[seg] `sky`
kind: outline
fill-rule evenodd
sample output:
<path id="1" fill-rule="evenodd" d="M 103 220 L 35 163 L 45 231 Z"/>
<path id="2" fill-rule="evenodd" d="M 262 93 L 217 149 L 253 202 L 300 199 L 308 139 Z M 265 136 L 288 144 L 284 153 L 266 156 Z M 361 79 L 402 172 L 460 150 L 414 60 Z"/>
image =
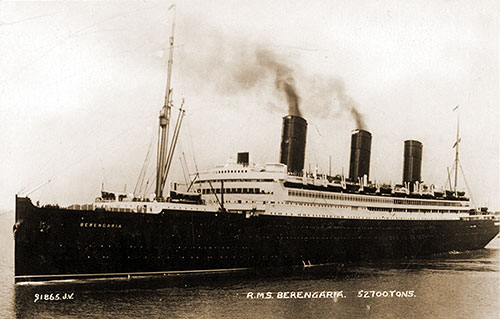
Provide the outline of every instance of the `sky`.
<path id="1" fill-rule="evenodd" d="M 186 112 L 172 169 L 172 180 L 185 180 L 181 164 L 184 158 L 189 173 L 210 168 L 234 159 L 237 152 L 249 150 L 251 161 L 262 164 L 278 161 L 282 117 L 288 113 L 287 97 L 276 81 L 277 69 L 294 86 L 301 114 L 308 122 L 306 165 L 327 173 L 330 157 L 333 173 L 347 173 L 351 131 L 360 125 L 353 115 L 353 108 L 362 117 L 363 127 L 372 133 L 370 179 L 386 183 L 402 181 L 403 140 L 416 139 L 423 143 L 422 179 L 439 187 L 447 184 L 447 168 L 453 165 L 458 113 L 460 118 L 460 188 L 468 191 L 475 205 L 500 210 L 499 176 L 499 1 L 226 1 L 180 1 L 170 10 L 171 2 L 136 1 L 132 2 L 0 2 L 0 151 L 0 210 L 14 210 L 14 194 L 25 194 L 43 203 L 69 204 L 90 202 L 99 195 L 102 184 L 110 190 L 133 192 L 150 145 L 154 146 L 158 127 L 158 116 L 165 94 L 168 47 L 174 12 L 176 17 L 174 58 L 172 82 L 174 104 L 179 107 L 183 100 Z M 150 159 L 148 175 L 155 162 Z"/>

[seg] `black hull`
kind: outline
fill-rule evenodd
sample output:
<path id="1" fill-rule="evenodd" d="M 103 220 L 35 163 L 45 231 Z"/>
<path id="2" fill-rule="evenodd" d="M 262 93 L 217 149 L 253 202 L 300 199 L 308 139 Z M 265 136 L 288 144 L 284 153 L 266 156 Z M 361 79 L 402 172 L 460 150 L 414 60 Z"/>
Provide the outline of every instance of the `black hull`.
<path id="1" fill-rule="evenodd" d="M 166 274 L 170 272 L 216 271 L 247 268 L 290 266 L 379 259 L 412 257 L 450 251 L 462 251 L 484 248 L 500 231 L 493 220 L 423 221 L 339 219 L 273 216 L 256 216 L 248 218 L 243 214 L 168 211 L 158 214 L 150 214 L 85 210 L 72 210 L 55 207 L 35 207 L 28 198 L 16 198 L 16 223 L 14 227 L 15 245 L 15 282 L 72 278 L 112 277 L 116 276 Z"/>

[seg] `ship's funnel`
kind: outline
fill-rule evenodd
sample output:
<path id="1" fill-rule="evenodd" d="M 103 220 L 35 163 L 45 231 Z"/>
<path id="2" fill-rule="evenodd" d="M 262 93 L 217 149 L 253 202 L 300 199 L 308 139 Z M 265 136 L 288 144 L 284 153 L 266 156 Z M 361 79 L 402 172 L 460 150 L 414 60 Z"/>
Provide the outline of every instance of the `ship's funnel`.
<path id="1" fill-rule="evenodd" d="M 249 153 L 247 152 L 238 152 L 237 155 L 237 163 L 246 166 L 250 165 L 249 164 Z"/>
<path id="2" fill-rule="evenodd" d="M 357 129 L 352 131 L 351 147 L 351 151 L 349 173 L 349 179 L 353 181 L 357 181 L 361 177 L 362 179 L 365 174 L 369 178 L 370 157 L 371 147 L 371 139 L 372 137 L 370 132 L 361 129 Z"/>
<path id="3" fill-rule="evenodd" d="M 404 154 L 403 177 L 403 185 L 405 182 L 409 182 L 411 186 L 409 187 L 412 188 L 414 182 L 422 182 L 421 177 L 422 148 L 422 143 L 418 141 L 414 140 L 406 140 L 404 143 Z"/>
<path id="4" fill-rule="evenodd" d="M 292 115 L 288 115 L 283 118 L 282 133 L 280 153 L 280 163 L 286 164 L 289 172 L 300 174 L 304 168 L 307 125 L 307 121 L 301 117 Z"/>

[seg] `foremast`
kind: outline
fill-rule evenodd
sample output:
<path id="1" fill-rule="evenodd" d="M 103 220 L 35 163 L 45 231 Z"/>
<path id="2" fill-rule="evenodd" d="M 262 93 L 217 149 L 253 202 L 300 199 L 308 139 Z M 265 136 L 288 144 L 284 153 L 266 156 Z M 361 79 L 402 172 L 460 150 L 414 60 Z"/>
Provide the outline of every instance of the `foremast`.
<path id="1" fill-rule="evenodd" d="M 453 111 L 457 111 L 457 129 L 456 140 L 453 146 L 455 149 L 455 157 L 454 166 L 455 170 L 454 174 L 454 184 L 453 191 L 456 195 L 457 191 L 458 174 L 459 158 L 459 144 L 461 140 L 459 132 L 459 121 L 460 117 L 458 112 L 459 106 L 457 105 L 453 110 Z"/>
<path id="2" fill-rule="evenodd" d="M 157 152 L 156 177 L 156 185 L 155 192 L 157 201 L 163 199 L 163 195 L 166 182 L 171 161 L 184 113 L 181 105 L 179 113 L 174 130 L 170 148 L 169 147 L 169 130 L 171 115 L 171 110 L 173 106 L 171 84 L 173 60 L 174 37 L 175 21 L 175 12 L 174 10 L 171 34 L 169 40 L 169 53 L 167 75 L 167 81 L 166 85 L 164 103 L 159 115 L 159 126 Z M 175 10 L 175 5 L 173 5 L 168 8 Z"/>

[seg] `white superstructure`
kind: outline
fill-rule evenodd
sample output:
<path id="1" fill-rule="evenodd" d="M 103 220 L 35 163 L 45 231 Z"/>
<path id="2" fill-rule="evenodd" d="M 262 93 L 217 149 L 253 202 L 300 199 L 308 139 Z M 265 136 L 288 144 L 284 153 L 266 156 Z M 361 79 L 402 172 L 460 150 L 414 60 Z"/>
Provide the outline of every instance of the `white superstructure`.
<path id="1" fill-rule="evenodd" d="M 110 200 L 97 199 L 93 207 L 113 211 L 126 211 L 140 213 L 159 213 L 164 210 L 216 212 L 224 210 L 230 213 L 246 214 L 248 217 L 262 214 L 267 215 L 309 218 L 379 219 L 408 220 L 457 220 L 467 218 L 487 218 L 487 216 L 471 214 L 472 210 L 468 199 L 464 197 L 451 199 L 439 198 L 425 198 L 416 192 L 404 197 L 398 193 L 384 194 L 379 192 L 367 193 L 360 191 L 349 191 L 345 182 L 339 183 L 319 174 L 306 174 L 302 176 L 295 176 L 288 174 L 286 164 L 267 164 L 263 166 L 252 164 L 229 163 L 197 174 L 192 186 L 186 194 L 198 194 L 202 197 L 200 203 L 188 203 L 171 200 L 162 201 L 125 198 Z M 175 185 L 178 189 L 183 188 L 187 192 L 187 185 Z"/>

